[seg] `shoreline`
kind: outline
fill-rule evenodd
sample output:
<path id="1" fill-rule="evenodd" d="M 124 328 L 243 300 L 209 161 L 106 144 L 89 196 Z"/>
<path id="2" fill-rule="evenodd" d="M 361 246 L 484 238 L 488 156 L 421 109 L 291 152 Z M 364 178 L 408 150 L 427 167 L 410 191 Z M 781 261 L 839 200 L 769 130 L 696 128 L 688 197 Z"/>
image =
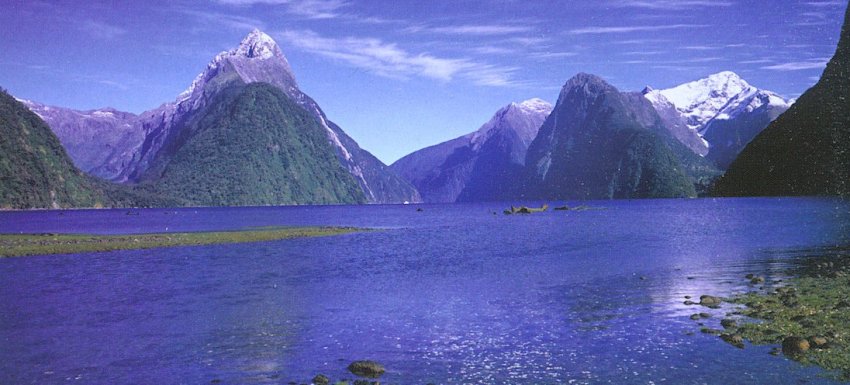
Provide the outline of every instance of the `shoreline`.
<path id="1" fill-rule="evenodd" d="M 781 281 L 764 282 L 764 278 L 751 275 L 742 278 L 749 280 L 758 290 L 733 295 L 723 301 L 736 306 L 721 321 L 721 330 L 703 328 L 703 332 L 718 335 L 720 339 L 738 348 L 745 348 L 744 340 L 753 345 L 773 345 L 770 355 L 781 355 L 807 366 L 817 366 L 825 371 L 822 375 L 842 381 L 850 381 L 850 249 L 839 249 L 822 256 L 806 258 L 799 265 L 788 269 L 787 274 L 788 278 Z"/>
<path id="2" fill-rule="evenodd" d="M 258 242 L 297 238 L 306 238 L 339 235 L 367 231 L 368 229 L 349 227 L 319 227 L 282 227 L 226 231 L 185 232 L 111 235 L 77 234 L 0 234 L 0 258 L 81 253 L 175 247 Z"/>

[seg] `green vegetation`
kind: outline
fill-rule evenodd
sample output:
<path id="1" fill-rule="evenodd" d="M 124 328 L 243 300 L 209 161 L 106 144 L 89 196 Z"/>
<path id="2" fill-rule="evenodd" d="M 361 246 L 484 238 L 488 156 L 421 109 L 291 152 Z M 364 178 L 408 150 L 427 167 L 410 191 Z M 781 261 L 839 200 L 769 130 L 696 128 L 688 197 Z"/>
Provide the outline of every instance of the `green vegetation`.
<path id="1" fill-rule="evenodd" d="M 75 168 L 58 139 L 44 122 L 25 106 L 3 90 L 0 90 L 0 156 L 0 208 L 8 209 L 93 206 L 106 205 L 110 203 L 104 193 L 94 186 L 91 179 Z"/>
<path id="2" fill-rule="evenodd" d="M 97 252 L 102 251 L 140 249 L 180 246 L 269 241 L 292 238 L 326 236 L 350 233 L 364 230 L 347 227 L 302 227 L 300 228 L 267 228 L 255 230 L 210 232 L 168 233 L 117 235 L 53 234 L 0 234 L 0 257 Z"/>
<path id="3" fill-rule="evenodd" d="M 177 132 L 152 163 L 152 168 L 143 176 L 144 184 L 162 195 L 183 199 L 187 205 L 225 206 L 256 205 L 362 203 L 366 200 L 355 178 L 341 166 L 335 155 L 335 149 L 329 142 L 324 128 L 305 110 L 290 100 L 280 89 L 267 84 L 255 83 L 247 85 L 241 84 L 228 87 L 217 94 L 206 108 Z"/>
<path id="4" fill-rule="evenodd" d="M 781 344 L 781 348 L 775 348 L 774 354 L 782 353 L 804 364 L 816 365 L 834 372 L 843 381 L 850 381 L 850 254 L 836 257 L 808 260 L 804 266 L 792 272 L 798 277 L 782 283 L 787 284 L 770 292 L 753 292 L 734 297 L 730 302 L 745 305 L 740 314 L 760 320 L 739 325 L 729 320 L 725 320 L 727 341 L 737 335 L 756 344 Z M 754 277 L 752 282 L 760 282 L 760 277 Z"/>

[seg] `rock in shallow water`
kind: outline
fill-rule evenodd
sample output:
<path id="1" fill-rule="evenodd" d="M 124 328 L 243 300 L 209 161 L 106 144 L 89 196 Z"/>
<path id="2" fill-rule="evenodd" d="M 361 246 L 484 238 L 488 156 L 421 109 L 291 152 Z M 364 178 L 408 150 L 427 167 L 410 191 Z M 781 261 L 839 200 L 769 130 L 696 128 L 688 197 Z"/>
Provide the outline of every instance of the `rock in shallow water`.
<path id="1" fill-rule="evenodd" d="M 700 305 L 706 306 L 709 307 L 716 307 L 720 305 L 722 301 L 723 300 L 719 297 L 712 296 L 708 295 L 704 295 L 700 296 Z"/>
<path id="2" fill-rule="evenodd" d="M 352 373 L 359 376 L 363 377 L 372 378 L 378 378 L 385 372 L 385 368 L 380 364 L 373 361 L 364 360 L 362 361 L 357 361 L 353 362 L 348 366 L 348 370 Z"/>
<path id="3" fill-rule="evenodd" d="M 312 384 L 317 385 L 329 385 L 330 381 L 330 379 L 322 374 L 317 374 L 312 380 Z"/>

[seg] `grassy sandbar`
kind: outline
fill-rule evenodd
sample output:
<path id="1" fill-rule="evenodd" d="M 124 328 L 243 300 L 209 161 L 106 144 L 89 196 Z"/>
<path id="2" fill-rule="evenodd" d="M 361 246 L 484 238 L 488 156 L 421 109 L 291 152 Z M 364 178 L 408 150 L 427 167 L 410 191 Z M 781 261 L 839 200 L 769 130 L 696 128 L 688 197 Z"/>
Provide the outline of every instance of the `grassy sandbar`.
<path id="1" fill-rule="evenodd" d="M 9 257 L 37 255 L 79 253 L 183 246 L 270 241 L 293 238 L 328 236 L 363 231 L 362 229 L 346 227 L 279 227 L 236 231 L 165 233 L 109 235 L 73 234 L 0 234 L 0 257 Z"/>

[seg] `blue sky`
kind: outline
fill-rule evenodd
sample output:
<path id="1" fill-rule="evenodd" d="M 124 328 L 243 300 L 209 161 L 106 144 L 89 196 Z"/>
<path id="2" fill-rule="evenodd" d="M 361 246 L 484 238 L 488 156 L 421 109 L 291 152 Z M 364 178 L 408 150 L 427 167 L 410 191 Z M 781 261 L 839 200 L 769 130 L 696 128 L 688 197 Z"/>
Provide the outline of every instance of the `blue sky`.
<path id="1" fill-rule="evenodd" d="M 233 48 L 253 28 L 259 28 L 276 39 L 291 64 L 302 90 L 316 99 L 328 115 L 365 148 L 388 164 L 411 151 L 476 130 L 501 106 L 536 96 L 554 103 L 561 85 L 578 71 L 598 74 L 622 90 L 639 90 L 647 85 L 662 89 L 724 70 L 733 70 L 753 85 L 794 98 L 815 83 L 836 46 L 847 0 L 626 0 L 558 1 L 505 0 L 481 1 L 271 0 L 153 1 L 70 1 L 0 0 L 0 85 L 18 97 L 75 109 L 89 109 L 107 106 L 138 113 L 175 99 L 218 52 Z"/>

